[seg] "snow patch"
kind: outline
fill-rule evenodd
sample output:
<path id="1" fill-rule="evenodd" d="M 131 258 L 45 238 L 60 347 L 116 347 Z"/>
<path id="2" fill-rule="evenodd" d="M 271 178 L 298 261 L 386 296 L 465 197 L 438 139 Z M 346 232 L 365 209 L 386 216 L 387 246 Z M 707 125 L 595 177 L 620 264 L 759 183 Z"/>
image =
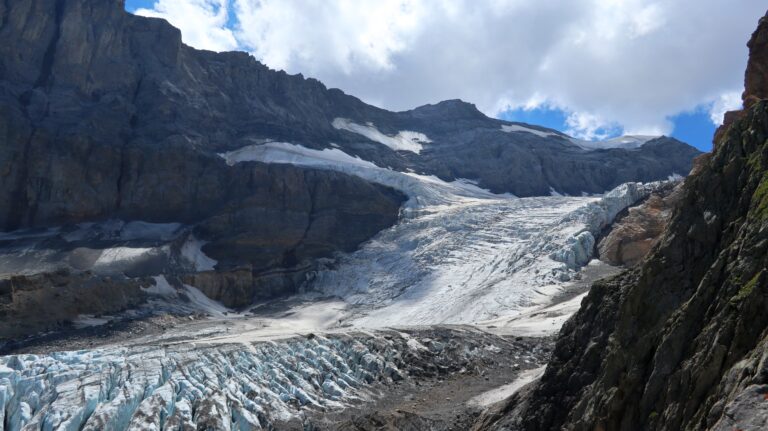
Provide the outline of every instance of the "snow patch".
<path id="1" fill-rule="evenodd" d="M 75 329 L 80 329 L 88 327 L 100 326 L 106 324 L 110 321 L 110 318 L 102 317 L 97 317 L 93 315 L 80 315 L 72 322 Z"/>
<path id="2" fill-rule="evenodd" d="M 135 247 L 116 247 L 112 248 L 103 249 L 94 264 L 94 267 L 107 266 L 135 261 L 145 256 L 153 251 L 153 248 Z"/>
<path id="3" fill-rule="evenodd" d="M 659 136 L 639 135 L 627 135 L 601 141 L 592 141 L 582 140 L 574 138 L 570 138 L 570 141 L 583 149 L 590 150 L 595 150 L 616 148 L 621 149 L 636 149 L 641 147 L 646 143 L 654 139 L 660 138 Z"/>
<path id="4" fill-rule="evenodd" d="M 186 295 L 195 309 L 203 311 L 214 317 L 223 317 L 229 315 L 232 311 L 218 302 L 209 298 L 197 288 L 185 284 L 184 287 Z"/>
<path id="5" fill-rule="evenodd" d="M 219 154 L 230 166 L 240 162 L 255 161 L 270 163 L 283 163 L 337 171 L 357 176 L 369 181 L 397 189 L 405 193 L 410 199 L 404 206 L 405 215 L 426 207 L 450 204 L 475 199 L 511 199 L 515 197 L 510 194 L 498 195 L 481 188 L 470 180 L 460 179 L 450 182 L 444 181 L 434 176 L 422 175 L 410 172 L 402 172 L 380 167 L 371 162 L 350 155 L 338 149 L 329 149 L 317 150 L 289 143 L 272 141 L 262 144 L 254 144 L 229 152 Z"/>
<path id="6" fill-rule="evenodd" d="M 419 154 L 422 149 L 422 144 L 432 142 L 425 134 L 413 131 L 400 131 L 396 136 L 390 136 L 380 132 L 371 122 L 364 125 L 357 124 L 348 119 L 342 118 L 335 118 L 332 123 L 333 127 L 340 130 L 346 130 L 366 137 L 371 140 L 382 144 L 396 151 L 408 151 Z"/>
<path id="7" fill-rule="evenodd" d="M 148 294 L 160 296 L 175 296 L 177 293 L 175 289 L 171 286 L 167 280 L 164 275 L 153 276 L 155 283 L 155 285 L 144 288 L 141 289 Z"/>
<path id="8" fill-rule="evenodd" d="M 561 137 L 561 135 L 553 132 L 549 132 L 527 127 L 521 125 L 515 124 L 505 124 L 501 126 L 501 130 L 508 133 L 517 132 L 523 132 L 533 134 L 541 137 L 546 138 L 553 136 Z"/>
<path id="9" fill-rule="evenodd" d="M 182 246 L 180 251 L 182 258 L 186 260 L 190 264 L 191 264 L 195 271 L 205 271 L 214 270 L 217 263 L 217 261 L 209 257 L 202 251 L 202 248 L 207 242 L 195 238 L 195 237 L 191 235 Z"/>
<path id="10" fill-rule="evenodd" d="M 485 392 L 470 399 L 467 403 L 471 406 L 485 408 L 493 404 L 506 399 L 514 394 L 526 385 L 540 378 L 544 373 L 546 366 L 541 367 L 521 372 L 513 382 L 490 391 Z"/>
<path id="11" fill-rule="evenodd" d="M 677 182 L 683 180 L 684 178 L 683 176 L 677 173 L 672 173 L 672 174 L 668 176 L 667 180 L 671 182 Z"/>

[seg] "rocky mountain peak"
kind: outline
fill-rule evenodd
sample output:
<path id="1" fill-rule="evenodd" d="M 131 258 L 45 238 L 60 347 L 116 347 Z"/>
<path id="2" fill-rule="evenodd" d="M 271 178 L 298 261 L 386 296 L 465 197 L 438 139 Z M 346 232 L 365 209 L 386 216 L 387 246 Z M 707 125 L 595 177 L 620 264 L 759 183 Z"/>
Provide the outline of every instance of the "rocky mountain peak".
<path id="1" fill-rule="evenodd" d="M 768 14 L 759 20 L 758 26 L 747 45 L 749 49 L 749 59 L 745 75 L 745 88 L 742 97 L 744 108 L 749 108 L 759 100 L 768 98 Z"/>
<path id="2" fill-rule="evenodd" d="M 464 101 L 459 99 L 451 99 L 439 102 L 435 104 L 429 104 L 418 107 L 410 111 L 414 116 L 423 117 L 431 117 L 454 118 L 462 119 L 473 118 L 487 118 L 482 112 L 477 109 L 476 105 Z"/>
<path id="3" fill-rule="evenodd" d="M 744 115 L 744 109 L 748 109 L 758 101 L 762 99 L 768 98 L 768 14 L 767 14 L 759 20 L 757 28 L 753 33 L 747 44 L 749 51 L 749 57 L 745 73 L 745 88 L 742 94 L 743 110 L 728 111 L 724 115 L 723 123 L 717 130 L 714 137 L 715 146 L 722 137 L 725 131 L 733 122 Z"/>

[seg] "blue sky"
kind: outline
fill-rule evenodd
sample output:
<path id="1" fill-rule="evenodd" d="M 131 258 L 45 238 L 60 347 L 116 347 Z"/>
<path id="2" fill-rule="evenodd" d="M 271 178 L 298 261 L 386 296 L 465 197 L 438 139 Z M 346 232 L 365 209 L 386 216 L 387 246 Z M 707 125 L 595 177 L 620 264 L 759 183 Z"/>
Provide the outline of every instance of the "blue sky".
<path id="1" fill-rule="evenodd" d="M 747 55 L 746 43 L 759 18 L 765 13 L 764 0 L 679 0 L 672 2 L 653 0 L 564 0 L 538 1 L 500 0 L 481 2 L 474 0 L 388 0 L 126 0 L 127 11 L 164 18 L 181 29 L 184 42 L 199 49 L 248 51 L 269 67 L 316 78 L 330 87 L 339 88 L 371 104 L 397 111 L 456 97 L 472 103 L 489 116 L 550 127 L 582 139 L 604 139 L 624 134 L 669 135 L 708 152 L 713 134 L 725 111 L 739 108 Z"/>
<path id="2" fill-rule="evenodd" d="M 710 151 L 712 147 L 712 139 L 716 126 L 711 120 L 706 107 L 700 107 L 690 112 L 683 112 L 668 118 L 673 126 L 672 131 L 669 135 L 679 140 L 687 143 L 703 151 Z M 521 109 L 504 111 L 497 116 L 501 119 L 511 121 L 516 121 L 539 125 L 565 132 L 569 129 L 567 122 L 568 114 L 561 110 L 555 109 L 538 108 L 529 110 Z M 610 138 L 623 135 L 625 130 L 620 126 L 600 128 L 598 132 L 606 138 Z"/>
<path id="3" fill-rule="evenodd" d="M 129 12 L 133 12 L 139 8 L 150 8 L 154 5 L 154 0 L 126 0 L 126 8 Z"/>

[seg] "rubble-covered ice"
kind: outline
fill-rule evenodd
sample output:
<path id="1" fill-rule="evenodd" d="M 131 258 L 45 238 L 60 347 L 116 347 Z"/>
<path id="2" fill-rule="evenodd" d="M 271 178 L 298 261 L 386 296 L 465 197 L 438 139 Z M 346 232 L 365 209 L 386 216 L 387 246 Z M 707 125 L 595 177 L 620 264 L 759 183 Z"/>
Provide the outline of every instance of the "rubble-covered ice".
<path id="1" fill-rule="evenodd" d="M 14 275 L 29 275 L 63 269 L 74 271 L 89 271 L 103 275 L 114 275 L 145 276 L 187 270 L 203 271 L 213 269 L 217 262 L 202 253 L 203 241 L 196 239 L 191 232 L 191 227 L 176 223 L 153 223 L 141 221 L 126 221 L 114 219 L 96 223 L 85 223 L 46 229 L 30 229 L 13 232 L 0 233 L 0 240 L 3 246 L 0 250 L 0 277 Z"/>

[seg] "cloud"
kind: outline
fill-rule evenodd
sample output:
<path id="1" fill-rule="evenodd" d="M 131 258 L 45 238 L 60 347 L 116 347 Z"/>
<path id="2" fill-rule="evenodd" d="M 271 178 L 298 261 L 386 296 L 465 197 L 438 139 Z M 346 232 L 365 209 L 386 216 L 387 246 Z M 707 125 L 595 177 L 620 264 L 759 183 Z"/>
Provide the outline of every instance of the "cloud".
<path id="1" fill-rule="evenodd" d="M 671 133 L 670 116 L 702 106 L 711 107 L 713 122 L 725 107 L 732 108 L 742 88 L 747 55 L 746 42 L 766 6 L 759 0 L 486 0 L 221 0 L 158 0 L 153 10 L 140 12 L 165 17 L 180 27 L 188 44 L 211 49 L 245 49 L 273 68 L 308 75 L 379 106 L 398 111 L 451 98 L 460 98 L 474 103 L 491 116 L 508 109 L 547 107 L 567 111 L 572 134 L 593 138 L 619 126 L 629 133 Z"/>
<path id="2" fill-rule="evenodd" d="M 741 100 L 742 91 L 735 91 L 722 94 L 712 103 L 709 112 L 710 118 L 713 123 L 718 126 L 722 124 L 726 112 L 740 109 L 742 105 L 742 98 Z"/>
<path id="3" fill-rule="evenodd" d="M 218 51 L 236 50 L 239 46 L 231 28 L 227 28 L 229 20 L 229 0 L 156 0 L 151 9 L 143 8 L 137 9 L 134 13 L 138 15 L 165 19 L 181 30 L 184 43 L 197 48 Z"/>

